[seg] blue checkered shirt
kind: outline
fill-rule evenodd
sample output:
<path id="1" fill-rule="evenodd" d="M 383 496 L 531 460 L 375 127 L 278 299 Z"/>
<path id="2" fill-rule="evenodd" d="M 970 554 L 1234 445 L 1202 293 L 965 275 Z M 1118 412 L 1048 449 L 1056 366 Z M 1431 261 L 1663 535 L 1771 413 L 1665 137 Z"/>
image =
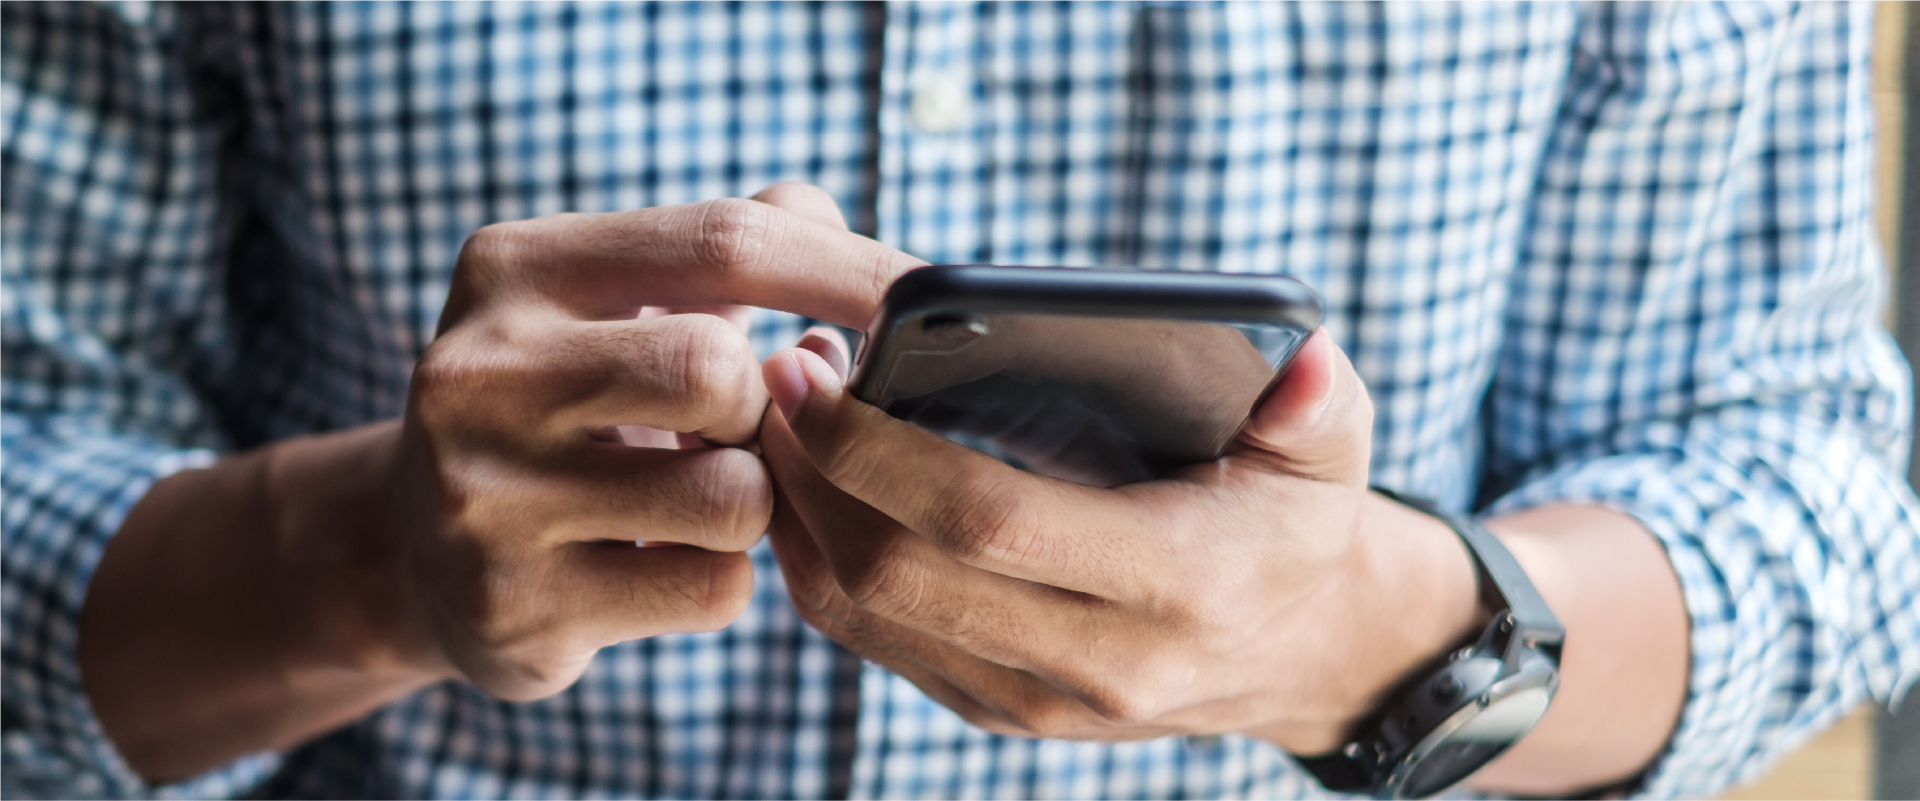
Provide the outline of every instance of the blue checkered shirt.
<path id="1" fill-rule="evenodd" d="M 1910 403 L 1908 370 L 1879 323 L 1886 285 L 1870 222 L 1873 156 L 1867 66 L 1871 8 L 1863 5 L 663 4 L 4 5 L 4 70 L 4 793 L 13 796 L 1073 797 L 1314 796 L 1325 793 L 1274 746 L 1241 736 L 1099 744 L 1000 737 L 971 727 L 898 677 L 853 658 L 799 622 L 764 547 L 752 607 L 723 632 L 637 641 L 602 651 L 577 686 L 544 701 L 506 704 L 456 681 L 428 688 L 286 755 L 263 754 L 168 788 L 143 785 L 104 737 L 82 690 L 75 653 L 77 616 L 103 545 L 154 480 L 240 449 L 399 415 L 413 359 L 430 339 L 461 241 L 489 221 L 746 195 L 777 180 L 811 181 L 837 197 L 858 230 L 933 262 L 1104 265 L 1294 274 L 1325 294 L 1330 330 L 1366 379 L 1377 407 L 1374 481 L 1488 515 L 1554 502 L 1596 502 L 1631 513 L 1666 547 L 1691 614 L 1691 687 L 1678 730 L 1639 788 L 1655 796 L 1705 796 L 1755 773 L 1866 698 L 1896 698 L 1920 676 L 1920 507 L 1903 481 Z M 801 321 L 762 312 L 753 329 L 763 351 L 793 341 Z"/>

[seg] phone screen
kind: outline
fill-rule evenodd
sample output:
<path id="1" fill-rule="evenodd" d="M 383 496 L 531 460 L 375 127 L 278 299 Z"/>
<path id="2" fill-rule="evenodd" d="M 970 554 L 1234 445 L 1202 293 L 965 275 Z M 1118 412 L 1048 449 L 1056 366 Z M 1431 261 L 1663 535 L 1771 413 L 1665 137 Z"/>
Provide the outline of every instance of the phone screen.
<path id="1" fill-rule="evenodd" d="M 1082 316 L 1003 312 L 972 314 L 937 311 L 902 317 L 868 355 L 859 395 L 894 416 L 1033 471 L 1093 486 L 1109 487 L 1151 479 L 1171 469 L 1218 458 L 1311 331 L 1299 326 L 1111 316 Z"/>

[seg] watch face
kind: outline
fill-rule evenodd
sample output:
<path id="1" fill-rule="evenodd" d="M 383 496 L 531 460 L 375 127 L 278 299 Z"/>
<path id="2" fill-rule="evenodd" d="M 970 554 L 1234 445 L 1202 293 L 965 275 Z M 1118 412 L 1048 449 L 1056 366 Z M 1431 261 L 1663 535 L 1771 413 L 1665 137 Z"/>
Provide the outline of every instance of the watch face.
<path id="1" fill-rule="evenodd" d="M 1484 741 L 1448 741 L 1435 748 L 1410 772 L 1401 791 L 1402 797 L 1422 798 L 1436 794 L 1459 782 L 1507 749 L 1511 743 Z"/>
<path id="2" fill-rule="evenodd" d="M 1520 690 L 1495 701 L 1485 708 L 1464 710 L 1470 717 L 1431 748 L 1408 771 L 1399 791 L 1399 796 L 1417 798 L 1433 795 L 1457 783 L 1488 763 L 1529 731 L 1545 712 L 1551 696 L 1549 688 L 1535 686 Z"/>

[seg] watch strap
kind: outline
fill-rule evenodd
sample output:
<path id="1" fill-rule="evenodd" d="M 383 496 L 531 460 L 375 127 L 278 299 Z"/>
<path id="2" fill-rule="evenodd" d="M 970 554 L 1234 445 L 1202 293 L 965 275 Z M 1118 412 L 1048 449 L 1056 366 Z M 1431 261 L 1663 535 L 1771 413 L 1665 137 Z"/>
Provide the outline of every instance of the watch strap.
<path id="1" fill-rule="evenodd" d="M 1564 628 L 1511 553 L 1500 540 L 1475 519 L 1443 510 L 1430 500 L 1401 494 L 1375 485 L 1373 491 L 1396 502 L 1441 520 L 1460 537 L 1474 561 L 1480 576 L 1481 593 L 1491 611 L 1498 617 L 1503 611 L 1510 618 L 1513 628 L 1510 649 L 1529 644 L 1548 650 L 1557 657 L 1559 646 L 1564 639 Z"/>
<path id="2" fill-rule="evenodd" d="M 1462 654 L 1478 650 L 1500 657 L 1502 678 L 1516 672 L 1531 649 L 1557 665 L 1564 636 L 1563 627 L 1504 544 L 1482 525 L 1469 517 L 1447 512 L 1431 501 L 1375 486 L 1370 489 L 1386 498 L 1442 521 L 1460 537 L 1475 565 L 1479 596 L 1493 616 L 1484 634 Z M 1333 753 L 1295 758 L 1329 790 L 1386 796 L 1395 794 L 1386 766 L 1398 758 L 1386 750 L 1378 729 L 1382 712 L 1376 712 L 1359 738 Z M 1403 687 L 1423 685 L 1450 660 L 1442 654 L 1429 666 L 1408 677 Z"/>

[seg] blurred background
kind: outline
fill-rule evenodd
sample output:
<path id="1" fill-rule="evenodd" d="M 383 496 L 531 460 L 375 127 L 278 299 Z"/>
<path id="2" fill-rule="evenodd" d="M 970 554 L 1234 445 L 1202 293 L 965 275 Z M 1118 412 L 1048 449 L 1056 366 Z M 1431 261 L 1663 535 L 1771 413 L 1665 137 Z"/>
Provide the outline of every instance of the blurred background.
<path id="1" fill-rule="evenodd" d="M 1878 214 L 1880 232 L 1894 288 L 1888 320 L 1910 362 L 1920 363 L 1920 51 L 1920 2 L 1877 2 L 1873 86 L 1878 128 L 1879 163 Z M 1869 703 L 1780 763 L 1766 776 L 1725 796 L 1732 799 L 1920 799 L 1920 697 L 1912 697 L 1897 715 Z M 1910 482 L 1920 486 L 1920 469 L 1910 465 Z"/>

